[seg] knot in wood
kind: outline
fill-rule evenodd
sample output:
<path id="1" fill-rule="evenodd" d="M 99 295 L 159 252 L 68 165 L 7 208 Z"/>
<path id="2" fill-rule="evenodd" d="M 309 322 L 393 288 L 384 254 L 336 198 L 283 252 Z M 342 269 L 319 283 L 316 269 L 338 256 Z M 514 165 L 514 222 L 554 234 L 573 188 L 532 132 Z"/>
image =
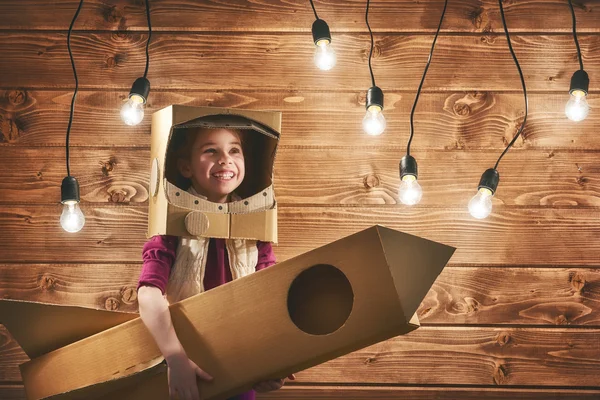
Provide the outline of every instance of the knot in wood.
<path id="1" fill-rule="evenodd" d="M 497 365 L 494 371 L 493 376 L 494 383 L 497 385 L 503 385 L 507 383 L 508 379 L 508 375 L 507 370 L 505 366 L 501 364 L 500 364 L 498 365 Z"/>
<path id="2" fill-rule="evenodd" d="M 510 334 L 507 332 L 501 332 L 497 335 L 496 339 L 497 343 L 501 346 L 505 346 L 506 345 L 510 342 L 511 338 Z"/>
<path id="3" fill-rule="evenodd" d="M 49 275 L 44 274 L 41 278 L 39 283 L 40 287 L 43 291 L 53 291 L 56 285 L 56 279 L 53 277 Z"/>
<path id="4" fill-rule="evenodd" d="M 115 5 L 111 6 L 106 5 L 103 10 L 103 16 L 104 20 L 110 23 L 115 23 L 119 21 L 122 17 L 122 15 Z"/>
<path id="5" fill-rule="evenodd" d="M 480 304 L 476 299 L 469 297 L 465 297 L 464 300 L 467 309 L 467 313 L 477 312 Z"/>
<path id="6" fill-rule="evenodd" d="M 0 114 L 0 142 L 15 143 L 19 137 L 21 133 L 16 123 L 13 119 L 6 118 Z"/>
<path id="7" fill-rule="evenodd" d="M 380 178 L 375 174 L 368 174 L 368 175 L 364 177 L 364 181 L 363 181 L 365 188 L 369 189 L 380 186 Z"/>
<path id="8" fill-rule="evenodd" d="M 374 357 L 367 357 L 365 361 L 364 362 L 365 365 L 368 365 L 375 362 L 376 360 L 376 358 Z"/>
<path id="9" fill-rule="evenodd" d="M 558 325 L 567 325 L 569 324 L 568 320 L 566 316 L 561 314 L 555 318 L 555 324 Z"/>
<path id="10" fill-rule="evenodd" d="M 121 190 L 117 190 L 117 191 L 112 192 L 109 197 L 109 201 L 113 203 L 126 203 L 127 201 L 127 194 Z"/>
<path id="11" fill-rule="evenodd" d="M 120 304 L 119 300 L 113 297 L 110 297 L 105 300 L 105 306 L 106 310 L 113 311 L 115 311 L 119 309 Z"/>
<path id="12" fill-rule="evenodd" d="M 453 105 L 453 110 L 456 115 L 461 116 L 467 116 L 471 114 L 471 109 L 469 105 L 464 103 L 458 102 Z"/>
<path id="13" fill-rule="evenodd" d="M 130 305 L 134 303 L 137 299 L 137 292 L 135 288 L 130 286 L 122 288 L 121 293 L 121 300 L 126 304 Z"/>
<path id="14" fill-rule="evenodd" d="M 582 292 L 586 283 L 586 281 L 582 274 L 578 272 L 576 272 L 571 278 L 571 284 L 573 288 L 577 291 Z"/>
<path id="15" fill-rule="evenodd" d="M 24 103 L 27 98 L 27 96 L 26 92 L 19 90 L 12 90 L 7 93 L 7 97 L 9 101 L 12 105 L 20 105 Z"/>
<path id="16" fill-rule="evenodd" d="M 366 92 L 362 91 L 364 92 L 359 92 L 357 95 L 357 104 L 363 106 L 367 105 L 366 104 Z"/>
<path id="17" fill-rule="evenodd" d="M 109 172 L 113 171 L 116 164 L 117 164 L 115 160 L 112 158 L 108 161 L 100 161 L 99 163 L 101 166 L 103 175 L 108 177 Z"/>

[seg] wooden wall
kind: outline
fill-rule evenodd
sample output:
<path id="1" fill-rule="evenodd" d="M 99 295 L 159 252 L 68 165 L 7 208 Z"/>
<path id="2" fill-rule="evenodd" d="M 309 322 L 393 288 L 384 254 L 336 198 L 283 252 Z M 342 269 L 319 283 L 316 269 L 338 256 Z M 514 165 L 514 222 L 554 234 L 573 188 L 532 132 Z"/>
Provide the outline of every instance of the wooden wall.
<path id="1" fill-rule="evenodd" d="M 64 233 L 58 225 L 60 183 L 65 174 L 63 145 L 74 81 L 68 59 L 65 34 L 78 1 L 1 0 L 0 9 L 0 296 L 135 312 L 137 308 L 135 291 L 147 218 L 150 113 L 172 103 L 283 110 L 283 133 L 276 165 L 276 193 L 280 206 L 280 244 L 275 250 L 280 261 L 378 223 L 458 247 L 457 252 L 419 308 L 423 327 L 407 336 L 390 340 L 297 374 L 297 381 L 263 399 L 597 399 L 600 395 L 600 97 L 600 1 L 574 0 L 584 61 L 591 80 L 591 115 L 576 125 L 563 116 L 571 74 L 578 68 L 567 0 L 505 0 L 507 20 L 530 93 L 530 115 L 524 134 L 500 165 L 501 182 L 488 220 L 475 221 L 465 209 L 482 172 L 492 165 L 523 119 L 524 111 L 519 79 L 506 45 L 495 0 L 452 0 L 415 118 L 416 134 L 413 147 L 425 193 L 421 205 L 409 208 L 397 203 L 398 167 L 408 136 L 408 116 L 444 1 L 373 0 L 369 19 L 375 32 L 374 73 L 385 93 L 388 128 L 381 137 L 366 137 L 360 127 L 369 80 L 367 62 L 369 39 L 364 25 L 364 0 L 315 1 L 319 15 L 331 25 L 339 62 L 333 71 L 321 72 L 313 66 L 310 28 L 314 18 L 308 0 L 152 0 L 153 35 L 149 76 L 152 86 L 146 120 L 137 128 L 122 125 L 117 112 L 134 79 L 144 73 L 146 30 L 143 0 L 86 0 L 71 41 L 81 84 L 72 132 L 72 173 L 79 179 L 86 225 L 78 235 Z M 18 365 L 28 358 L 0 325 L 0 399 L 24 399 Z"/>

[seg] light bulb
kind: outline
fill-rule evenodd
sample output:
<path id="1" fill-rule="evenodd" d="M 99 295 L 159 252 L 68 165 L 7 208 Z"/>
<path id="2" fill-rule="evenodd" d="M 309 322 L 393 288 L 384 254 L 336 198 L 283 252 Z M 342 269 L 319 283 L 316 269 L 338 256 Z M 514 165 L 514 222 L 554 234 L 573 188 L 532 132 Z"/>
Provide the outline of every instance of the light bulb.
<path id="1" fill-rule="evenodd" d="M 331 46 L 331 41 L 324 39 L 317 41 L 314 57 L 314 62 L 317 67 L 322 70 L 328 70 L 332 69 L 335 65 L 336 61 L 336 56 L 335 52 Z"/>
<path id="2" fill-rule="evenodd" d="M 372 106 L 367 109 L 366 114 L 362 121 L 362 125 L 364 130 L 368 135 L 375 136 L 382 134 L 385 129 L 386 125 L 386 121 L 383 115 L 382 110 L 379 106 Z"/>
<path id="3" fill-rule="evenodd" d="M 137 95 L 131 95 L 128 100 L 123 106 L 120 113 L 122 119 L 126 124 L 131 126 L 139 124 L 142 120 L 144 116 L 144 100 L 141 96 Z"/>
<path id="4" fill-rule="evenodd" d="M 85 222 L 85 218 L 80 208 L 78 203 L 74 201 L 69 201 L 64 203 L 64 205 L 60 220 L 61 227 L 66 231 L 71 233 L 75 233 L 81 230 Z"/>
<path id="5" fill-rule="evenodd" d="M 410 174 L 404 176 L 400 185 L 399 190 L 399 198 L 402 203 L 406 205 L 414 205 L 420 202 L 423 193 L 422 189 L 415 176 Z"/>
<path id="6" fill-rule="evenodd" d="M 470 214 L 475 218 L 479 219 L 483 219 L 487 217 L 491 213 L 492 209 L 492 200 L 493 194 L 491 190 L 486 188 L 480 188 L 475 196 L 469 201 L 468 207 Z"/>
<path id="7" fill-rule="evenodd" d="M 565 109 L 565 113 L 568 118 L 572 121 L 577 122 L 584 120 L 588 115 L 590 110 L 589 105 L 586 100 L 586 93 L 581 90 L 574 90 L 571 94 L 570 98 L 566 105 Z"/>

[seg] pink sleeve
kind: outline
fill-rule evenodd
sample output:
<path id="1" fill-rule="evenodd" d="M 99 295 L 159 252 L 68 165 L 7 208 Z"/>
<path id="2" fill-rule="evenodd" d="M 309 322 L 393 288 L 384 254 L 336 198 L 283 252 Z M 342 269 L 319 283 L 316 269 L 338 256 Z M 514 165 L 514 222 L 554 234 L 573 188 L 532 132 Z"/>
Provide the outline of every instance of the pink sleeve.
<path id="1" fill-rule="evenodd" d="M 158 235 L 153 237 L 145 243 L 142 251 L 143 265 L 138 282 L 138 289 L 142 286 L 154 286 L 160 289 L 164 296 L 167 285 L 171 268 L 174 262 L 178 240 L 177 236 Z"/>
<path id="2" fill-rule="evenodd" d="M 256 267 L 256 271 L 261 270 L 276 264 L 276 259 L 270 242 L 265 242 L 259 241 L 257 242 L 258 254 L 258 262 Z"/>

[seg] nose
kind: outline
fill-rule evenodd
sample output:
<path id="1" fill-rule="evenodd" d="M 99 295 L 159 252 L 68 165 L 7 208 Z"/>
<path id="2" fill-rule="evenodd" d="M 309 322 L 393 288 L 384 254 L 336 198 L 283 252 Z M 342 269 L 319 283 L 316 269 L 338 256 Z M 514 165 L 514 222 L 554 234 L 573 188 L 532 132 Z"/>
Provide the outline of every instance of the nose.
<path id="1" fill-rule="evenodd" d="M 230 155 L 228 153 L 224 152 L 222 152 L 219 157 L 218 163 L 221 165 L 231 164 L 232 163 L 232 159 Z"/>

